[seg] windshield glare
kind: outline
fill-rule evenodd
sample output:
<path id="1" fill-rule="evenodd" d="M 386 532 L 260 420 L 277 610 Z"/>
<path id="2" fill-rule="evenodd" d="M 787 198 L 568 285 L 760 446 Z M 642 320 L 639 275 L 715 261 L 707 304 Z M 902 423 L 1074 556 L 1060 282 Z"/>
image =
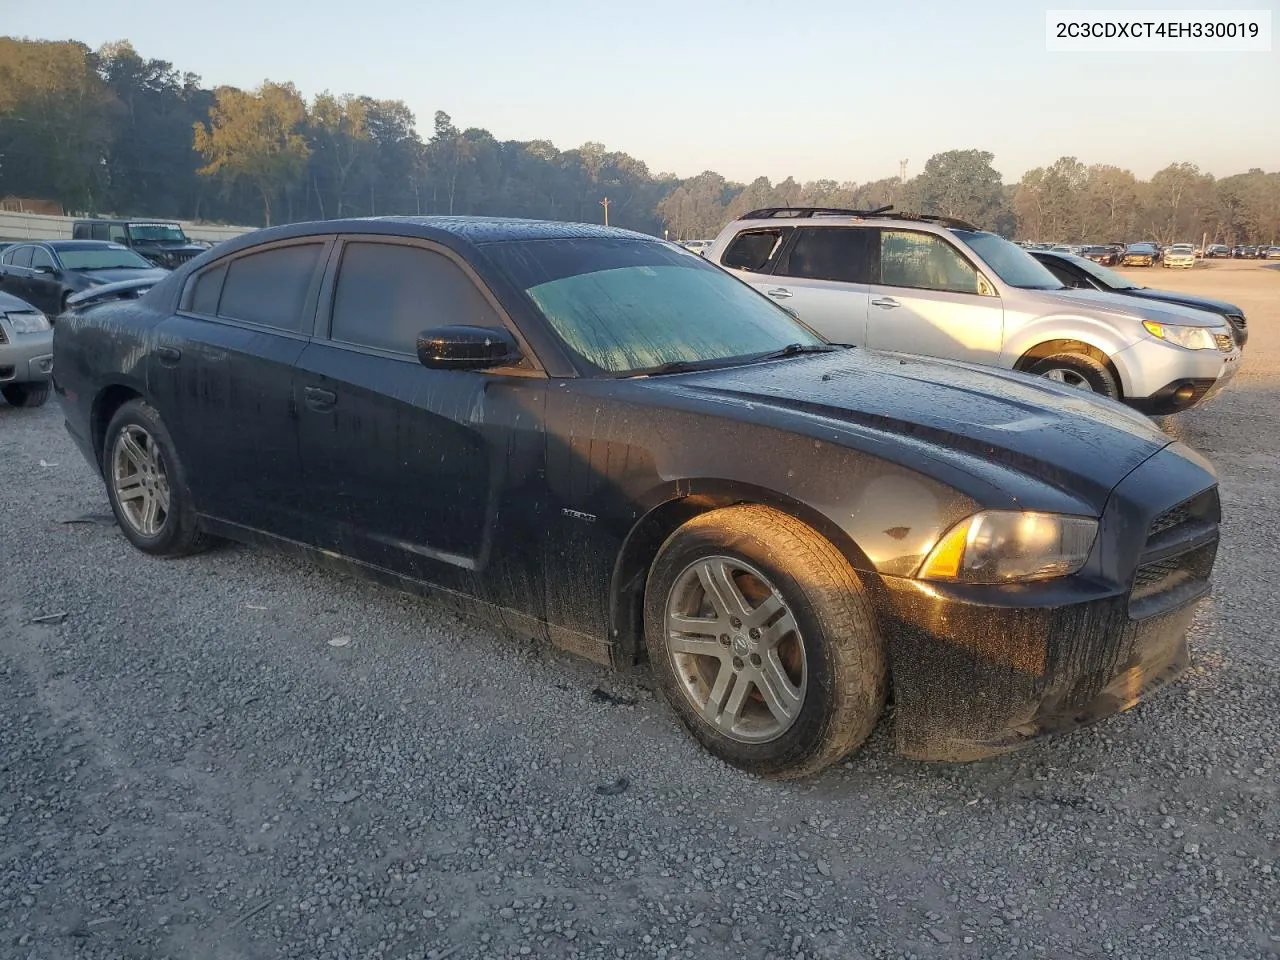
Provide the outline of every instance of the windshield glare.
<path id="1" fill-rule="evenodd" d="M 129 229 L 132 239 L 155 242 L 186 242 L 187 238 L 181 227 L 176 224 L 160 224 L 146 223 L 144 224 L 130 224 Z"/>
<path id="2" fill-rule="evenodd" d="M 155 265 L 126 247 L 114 248 L 64 249 L 58 251 L 58 255 L 67 270 L 131 269 L 152 269 Z"/>
<path id="3" fill-rule="evenodd" d="M 717 361 L 744 360 L 781 350 L 789 345 L 820 346 L 826 342 L 765 297 L 695 254 L 662 243 L 618 238 L 584 238 L 502 242 L 485 247 L 487 256 L 526 293 L 560 339 L 590 372 L 622 376 L 675 362 L 715 365 Z"/>
<path id="4" fill-rule="evenodd" d="M 1011 286 L 1026 289 L 1064 289 L 1064 285 L 1046 268 L 1022 248 L 994 234 L 984 232 L 961 230 L 952 230 L 953 234 L 970 246 L 1000 279 Z"/>

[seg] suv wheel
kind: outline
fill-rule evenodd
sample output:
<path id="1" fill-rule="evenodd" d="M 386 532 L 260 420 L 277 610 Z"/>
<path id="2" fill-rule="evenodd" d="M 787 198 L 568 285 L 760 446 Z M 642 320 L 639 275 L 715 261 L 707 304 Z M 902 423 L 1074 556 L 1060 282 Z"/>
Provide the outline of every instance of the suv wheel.
<path id="1" fill-rule="evenodd" d="M 1092 357 L 1082 354 L 1058 354 L 1035 362 L 1028 368 L 1027 372 L 1079 390 L 1094 393 L 1114 399 L 1120 399 L 1120 390 L 1115 378 L 1105 365 Z"/>
<path id="2" fill-rule="evenodd" d="M 51 387 L 50 381 L 28 382 L 10 384 L 0 388 L 0 393 L 9 404 L 15 407 L 37 407 L 43 405 L 48 399 Z"/>
<path id="3" fill-rule="evenodd" d="M 886 668 L 883 648 L 869 598 L 853 570 L 831 543 L 797 519 L 765 506 L 745 505 L 716 510 L 691 519 L 668 538 L 652 565 L 645 595 L 645 638 L 654 675 L 664 696 L 692 735 L 710 752 L 730 764 L 760 776 L 787 779 L 815 773 L 849 753 L 871 733 L 884 705 Z"/>

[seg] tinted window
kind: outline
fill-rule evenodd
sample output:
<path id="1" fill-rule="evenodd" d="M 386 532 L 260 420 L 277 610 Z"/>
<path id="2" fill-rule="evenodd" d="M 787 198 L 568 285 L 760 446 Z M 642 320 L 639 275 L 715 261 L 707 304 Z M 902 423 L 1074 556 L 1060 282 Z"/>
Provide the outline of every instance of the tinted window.
<path id="1" fill-rule="evenodd" d="M 194 313 L 210 316 L 216 316 L 219 298 L 222 290 L 223 281 L 227 272 L 226 264 L 212 268 L 202 273 L 196 278 L 188 309 Z"/>
<path id="2" fill-rule="evenodd" d="M 114 224 L 108 226 L 107 235 L 105 239 L 122 244 L 129 244 L 129 234 L 124 225 Z"/>
<path id="3" fill-rule="evenodd" d="M 31 247 L 31 264 L 32 268 L 41 267 L 55 267 L 55 262 L 49 252 L 44 247 Z"/>
<path id="4" fill-rule="evenodd" d="M 302 310 L 323 243 L 314 243 L 277 248 L 237 258 L 229 266 L 218 310 L 219 316 L 300 332 L 303 326 Z"/>
<path id="5" fill-rule="evenodd" d="M 105 241 L 110 239 L 110 227 L 106 224 L 93 224 L 91 230 L 92 239 Z"/>
<path id="6" fill-rule="evenodd" d="M 783 232 L 776 229 L 746 232 L 738 235 L 728 246 L 721 258 L 722 265 L 728 268 L 759 272 L 766 266 L 778 245 Z"/>
<path id="7" fill-rule="evenodd" d="M 344 249 L 335 292 L 330 336 L 332 340 L 414 354 L 419 333 L 431 327 L 455 324 L 498 327 L 502 324 L 491 306 L 463 270 L 444 255 L 417 247 L 380 243 L 348 243 Z"/>
<path id="8" fill-rule="evenodd" d="M 978 294 L 978 277 L 976 272 L 950 244 L 936 235 L 911 231 L 881 230 L 881 283 L 885 285 L 958 293 Z"/>
<path id="9" fill-rule="evenodd" d="M 1076 279 L 1068 268 L 1058 263 L 1052 261 L 1048 261 L 1043 264 L 1050 273 L 1065 286 L 1071 287 Z"/>
<path id="10" fill-rule="evenodd" d="M 5 252 L 4 257 L 4 262 L 10 265 L 18 267 L 29 267 L 31 262 L 31 256 L 34 248 L 29 245 L 24 245 Z"/>
<path id="11" fill-rule="evenodd" d="M 860 283 L 875 282 L 877 232 L 873 229 L 837 227 L 817 228 L 797 228 L 795 242 L 776 270 L 774 274 L 802 278 Z"/>
<path id="12" fill-rule="evenodd" d="M 90 239 L 90 224 L 76 223 L 73 227 L 73 239 Z"/>

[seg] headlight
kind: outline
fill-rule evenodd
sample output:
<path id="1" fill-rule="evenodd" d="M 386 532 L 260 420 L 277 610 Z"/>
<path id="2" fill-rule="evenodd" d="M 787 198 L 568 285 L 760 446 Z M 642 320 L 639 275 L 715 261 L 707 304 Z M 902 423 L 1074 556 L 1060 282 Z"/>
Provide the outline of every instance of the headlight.
<path id="1" fill-rule="evenodd" d="M 1098 525 L 1095 519 L 1033 512 L 1003 511 L 985 511 L 974 515 L 949 530 L 933 548 L 917 573 L 920 579 L 983 583 L 996 583 L 1037 580 L 1069 575 L 1083 567 L 1095 540 Z"/>
<path id="2" fill-rule="evenodd" d="M 1166 324 L 1144 319 L 1143 326 L 1152 336 L 1191 350 L 1217 349 L 1214 334 L 1229 332 L 1224 328 L 1200 327 Z"/>
<path id="3" fill-rule="evenodd" d="M 47 331 L 52 327 L 44 314 L 36 312 L 25 312 L 6 314 L 10 326 L 14 333 L 23 334 Z"/>

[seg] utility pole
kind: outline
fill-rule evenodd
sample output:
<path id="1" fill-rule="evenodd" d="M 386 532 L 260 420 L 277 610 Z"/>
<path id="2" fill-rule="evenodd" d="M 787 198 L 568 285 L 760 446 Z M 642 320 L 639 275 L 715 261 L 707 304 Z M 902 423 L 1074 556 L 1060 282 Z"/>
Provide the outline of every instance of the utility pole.
<path id="1" fill-rule="evenodd" d="M 606 197 L 600 201 L 604 211 L 604 225 L 608 226 L 609 222 L 608 215 L 608 209 L 611 201 Z"/>
<path id="2" fill-rule="evenodd" d="M 906 173 L 908 163 L 908 159 L 901 159 L 899 162 L 899 175 L 901 183 L 905 183 L 907 178 Z"/>

